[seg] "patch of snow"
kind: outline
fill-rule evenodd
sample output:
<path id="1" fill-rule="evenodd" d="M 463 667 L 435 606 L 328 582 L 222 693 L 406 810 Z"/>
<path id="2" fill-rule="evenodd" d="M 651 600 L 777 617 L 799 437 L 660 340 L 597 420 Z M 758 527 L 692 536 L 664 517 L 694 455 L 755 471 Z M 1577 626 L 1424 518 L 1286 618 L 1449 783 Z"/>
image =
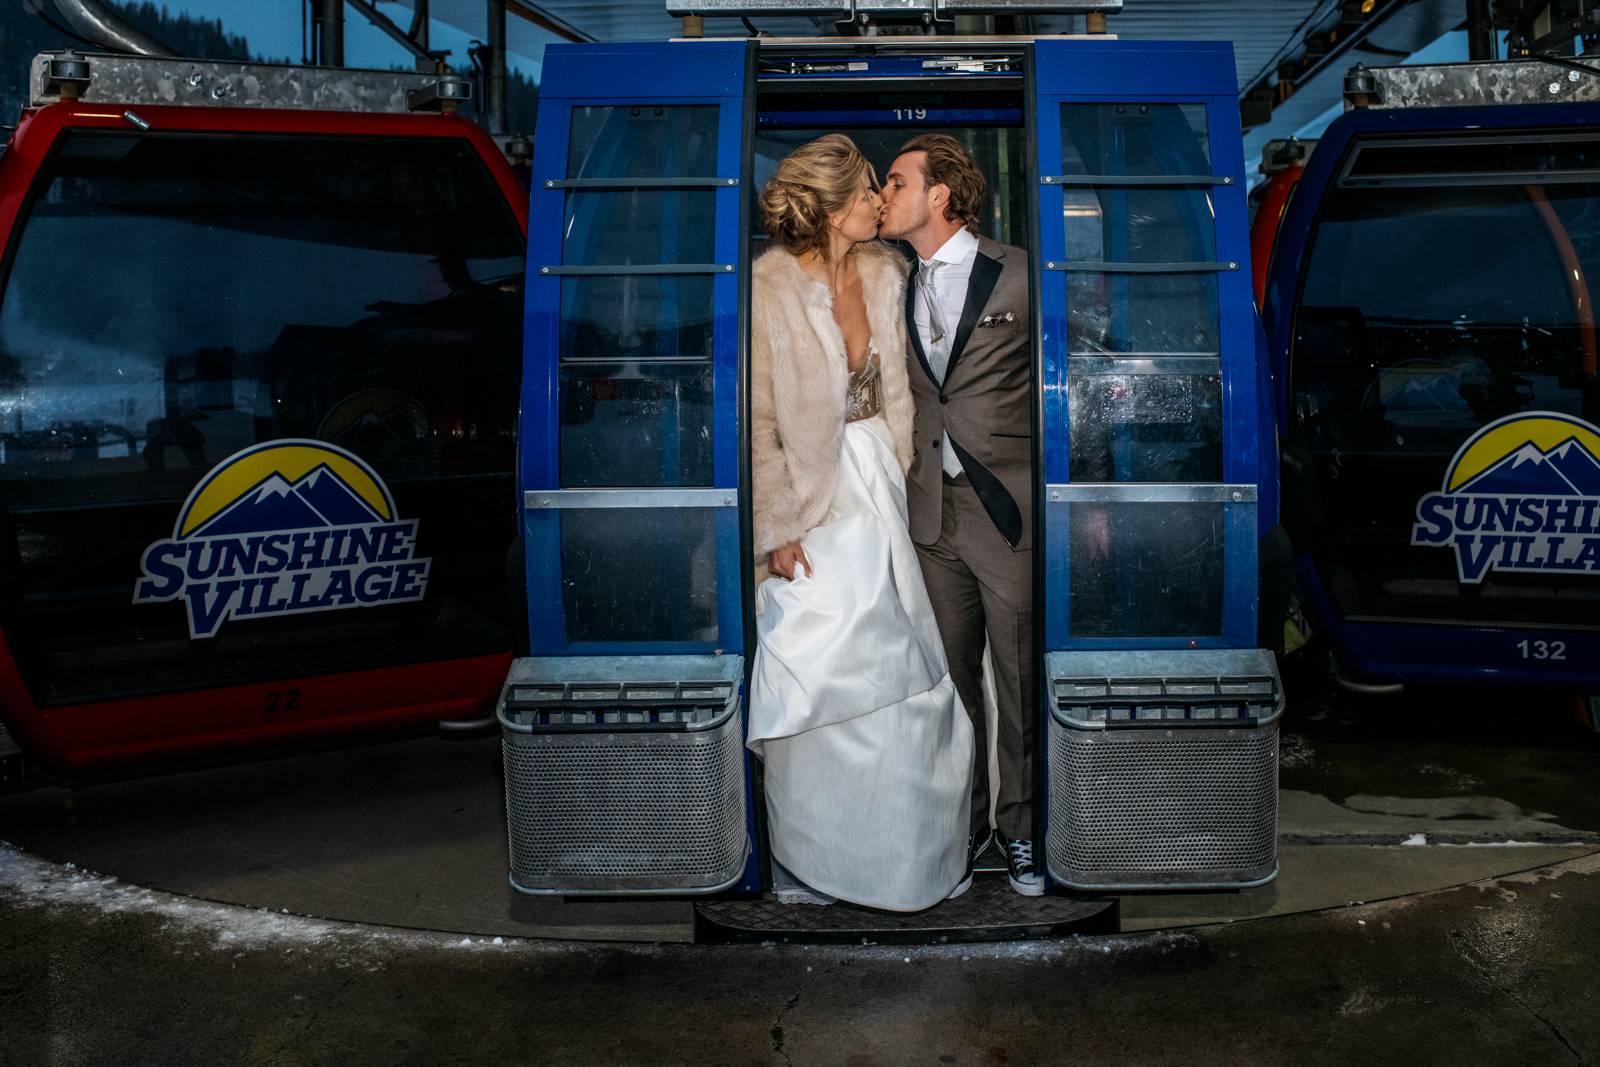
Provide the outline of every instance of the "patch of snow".
<path id="1" fill-rule="evenodd" d="M 1540 882 L 1556 880 L 1571 874 L 1586 875 L 1600 875 L 1600 852 L 1591 854 L 1538 869 L 1499 877 L 1492 881 L 1513 884 L 1535 884 Z"/>
<path id="2" fill-rule="evenodd" d="M 1579 847 L 1592 846 L 1595 842 L 1578 840 L 1568 841 L 1538 841 L 1505 840 L 1499 841 L 1468 842 L 1462 843 L 1441 843 L 1441 847 L 1486 848 L 1525 848 L 1548 847 Z"/>
<path id="3" fill-rule="evenodd" d="M 1404 846 L 1426 846 L 1428 843 L 1426 834 L 1422 833 L 1415 833 L 1399 843 Z"/>
<path id="4" fill-rule="evenodd" d="M 166 920 L 166 925 L 186 927 L 211 938 L 216 948 L 258 947 L 270 943 L 316 944 L 330 937 L 334 925 L 298 917 L 283 918 L 279 914 L 160 894 L 70 866 L 59 867 L 0 843 L 0 892 L 25 907 L 87 906 L 104 915 L 146 913 Z"/>
<path id="5" fill-rule="evenodd" d="M 36 858 L 0 840 L 0 898 L 22 908 L 68 908 L 88 910 L 90 922 L 108 916 L 143 915 L 158 919 L 164 932 L 209 943 L 210 948 L 237 956 L 243 951 L 280 947 L 286 953 L 310 951 L 323 946 L 332 949 L 428 948 L 448 944 L 454 935 L 307 918 L 282 911 L 216 903 L 132 885 L 67 864 L 61 866 Z M 566 951 L 568 943 L 550 942 L 551 951 Z"/>

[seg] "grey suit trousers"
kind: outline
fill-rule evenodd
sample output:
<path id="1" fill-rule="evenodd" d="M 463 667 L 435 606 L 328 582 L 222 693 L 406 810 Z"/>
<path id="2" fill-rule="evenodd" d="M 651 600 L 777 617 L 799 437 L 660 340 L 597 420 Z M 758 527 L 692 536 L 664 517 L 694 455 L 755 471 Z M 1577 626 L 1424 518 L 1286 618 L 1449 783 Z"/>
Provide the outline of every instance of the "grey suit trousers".
<path id="1" fill-rule="evenodd" d="M 986 635 L 994 668 L 998 711 L 996 746 L 1000 781 L 994 824 L 1006 838 L 1032 839 L 1033 754 L 1035 750 L 1035 718 L 1027 701 L 1033 688 L 1032 551 L 1014 551 L 999 532 L 964 475 L 955 482 L 944 479 L 940 533 L 934 544 L 916 546 L 955 685 L 974 727 L 975 761 L 971 814 L 973 832 L 981 837 L 988 832 L 991 819 L 987 732 L 982 685 L 982 658 Z"/>

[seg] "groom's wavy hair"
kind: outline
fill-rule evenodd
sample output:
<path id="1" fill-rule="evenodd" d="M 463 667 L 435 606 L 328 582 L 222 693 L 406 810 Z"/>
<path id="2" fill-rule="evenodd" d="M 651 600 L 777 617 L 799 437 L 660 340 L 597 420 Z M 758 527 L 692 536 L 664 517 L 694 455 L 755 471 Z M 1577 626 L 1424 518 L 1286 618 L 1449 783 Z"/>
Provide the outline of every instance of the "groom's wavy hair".
<path id="1" fill-rule="evenodd" d="M 987 179 L 959 140 L 945 134 L 923 134 L 910 139 L 900 149 L 900 153 L 925 152 L 924 177 L 926 187 L 943 184 L 950 189 L 950 198 L 945 207 L 945 216 L 948 220 L 962 222 L 967 229 L 976 235 L 979 231 L 979 221 L 987 195 Z"/>
<path id="2" fill-rule="evenodd" d="M 871 164 L 850 138 L 842 134 L 829 134 L 799 146 L 784 159 L 762 193 L 760 204 L 764 225 L 769 235 L 796 256 L 812 250 L 826 254 L 829 244 L 828 215 L 849 208 L 864 180 L 875 190 L 879 184 Z"/>

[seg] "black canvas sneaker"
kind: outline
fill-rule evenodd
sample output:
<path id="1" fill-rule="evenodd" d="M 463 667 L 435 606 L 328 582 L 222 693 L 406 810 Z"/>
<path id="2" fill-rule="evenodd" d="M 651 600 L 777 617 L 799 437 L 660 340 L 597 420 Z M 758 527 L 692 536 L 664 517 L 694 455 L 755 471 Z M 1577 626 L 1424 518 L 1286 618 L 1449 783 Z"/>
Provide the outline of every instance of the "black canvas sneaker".
<path id="1" fill-rule="evenodd" d="M 1009 884 L 1018 894 L 1031 897 L 1044 895 L 1044 881 L 1034 864 L 1032 840 L 1023 839 L 1008 840 L 997 832 L 996 836 L 1007 858 Z"/>
<path id="2" fill-rule="evenodd" d="M 946 895 L 946 900 L 952 900 L 961 896 L 970 889 L 973 880 L 977 858 L 989 847 L 991 836 L 987 834 L 981 837 L 974 835 L 969 835 L 967 852 L 968 856 L 968 861 L 963 879 Z"/>

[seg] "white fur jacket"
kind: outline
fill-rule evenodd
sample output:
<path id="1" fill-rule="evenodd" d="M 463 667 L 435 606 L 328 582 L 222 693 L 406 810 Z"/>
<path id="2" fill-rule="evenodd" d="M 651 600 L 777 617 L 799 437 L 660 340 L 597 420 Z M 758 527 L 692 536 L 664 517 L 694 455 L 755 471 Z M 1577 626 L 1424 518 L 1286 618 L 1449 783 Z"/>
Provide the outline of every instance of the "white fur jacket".
<path id="1" fill-rule="evenodd" d="M 761 563 L 773 549 L 795 540 L 823 521 L 833 498 L 842 445 L 849 375 L 844 338 L 833 317 L 829 288 L 806 273 L 795 257 L 780 246 L 770 249 L 754 263 L 752 276 L 751 425 L 755 554 Z M 873 343 L 880 354 L 880 403 L 903 473 L 911 463 L 913 402 L 909 386 L 904 300 L 907 269 L 903 258 L 888 247 L 868 241 L 855 248 Z"/>

